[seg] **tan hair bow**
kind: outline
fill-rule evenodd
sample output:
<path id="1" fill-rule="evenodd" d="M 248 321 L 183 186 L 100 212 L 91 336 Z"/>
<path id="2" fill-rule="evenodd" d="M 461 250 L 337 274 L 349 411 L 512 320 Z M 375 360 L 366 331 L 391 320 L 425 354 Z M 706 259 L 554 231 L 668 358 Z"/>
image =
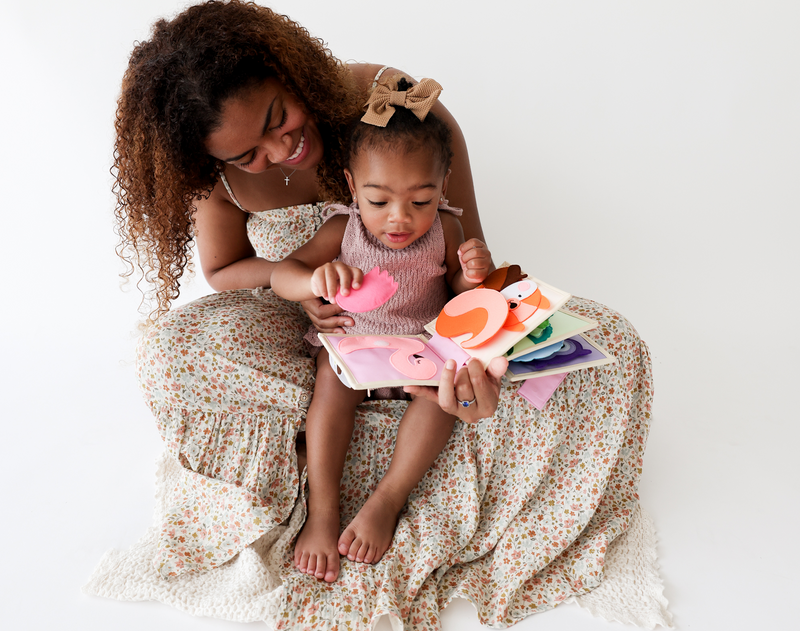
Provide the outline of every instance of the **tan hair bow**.
<path id="1" fill-rule="evenodd" d="M 385 84 L 379 83 L 374 89 L 367 102 L 367 111 L 361 119 L 362 122 L 376 126 L 385 127 L 392 116 L 397 106 L 406 108 L 414 113 L 420 121 L 423 121 L 437 100 L 442 90 L 442 86 L 432 79 L 425 78 L 417 84 L 412 86 L 406 91 L 398 91 L 397 86 L 399 80 L 404 75 L 398 74 L 389 79 Z"/>

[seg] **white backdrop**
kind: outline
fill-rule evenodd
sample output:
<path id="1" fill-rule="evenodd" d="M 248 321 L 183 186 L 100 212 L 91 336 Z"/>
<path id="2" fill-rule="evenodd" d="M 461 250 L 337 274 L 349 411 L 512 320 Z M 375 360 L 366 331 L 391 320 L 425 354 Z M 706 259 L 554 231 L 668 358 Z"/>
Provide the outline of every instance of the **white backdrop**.
<path id="1" fill-rule="evenodd" d="M 642 502 L 657 524 L 665 589 L 679 629 L 785 628 L 798 583 L 796 525 L 800 514 L 796 449 L 799 440 L 796 368 L 800 221 L 800 4 L 785 0 L 637 2 L 494 0 L 478 12 L 457 1 L 358 2 L 354 0 L 278 0 L 270 5 L 304 24 L 340 58 L 389 64 L 442 82 L 444 99 L 466 135 L 485 233 L 496 260 L 512 259 L 559 288 L 611 305 L 629 318 L 653 350 L 657 402 L 641 488 Z M 115 100 L 133 41 L 146 38 L 155 18 L 171 16 L 187 3 L 164 0 L 66 2 L 46 0 L 33 4 L 3 2 L 0 122 L 3 219 L 0 235 L 3 350 L 2 375 L 4 478 L 0 591 L 7 628 L 226 629 L 234 624 L 192 618 L 160 605 L 120 603 L 85 597 L 78 590 L 106 549 L 131 545 L 149 526 L 158 433 L 136 389 L 132 364 L 139 295 L 132 284 L 121 290 L 109 188 Z M 620 629 L 566 606 L 523 622 L 520 629 Z M 472 607 L 459 601 L 443 616 L 446 630 L 479 628 Z M 188 281 L 181 302 L 210 291 L 201 278 Z"/>

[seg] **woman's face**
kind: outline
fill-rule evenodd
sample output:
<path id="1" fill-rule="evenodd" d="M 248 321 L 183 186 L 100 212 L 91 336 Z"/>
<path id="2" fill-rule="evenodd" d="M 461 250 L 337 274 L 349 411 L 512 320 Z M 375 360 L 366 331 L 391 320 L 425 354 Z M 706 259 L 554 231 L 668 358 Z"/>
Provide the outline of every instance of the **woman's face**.
<path id="1" fill-rule="evenodd" d="M 267 79 L 254 87 L 247 89 L 223 102 L 221 117 L 221 125 L 206 138 L 205 145 L 210 155 L 226 163 L 251 173 L 261 173 L 268 169 L 281 167 L 304 170 L 315 168 L 323 156 L 323 143 L 315 122 L 300 103 L 275 79 Z"/>

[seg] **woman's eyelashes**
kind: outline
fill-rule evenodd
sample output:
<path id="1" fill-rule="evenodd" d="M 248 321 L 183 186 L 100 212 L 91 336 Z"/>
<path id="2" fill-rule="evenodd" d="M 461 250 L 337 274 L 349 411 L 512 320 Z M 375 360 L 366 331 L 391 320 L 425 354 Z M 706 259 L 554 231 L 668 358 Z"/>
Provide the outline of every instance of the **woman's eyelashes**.
<path id="1" fill-rule="evenodd" d="M 285 125 L 288 117 L 288 113 L 286 109 L 283 109 L 281 119 L 278 125 L 268 129 L 268 133 L 281 128 Z M 254 150 L 248 161 L 238 163 L 239 168 L 245 168 L 252 164 L 256 157 L 256 153 Z"/>
<path id="2" fill-rule="evenodd" d="M 287 120 L 288 114 L 286 109 L 284 108 L 282 111 L 282 116 L 280 121 L 278 125 L 273 127 L 269 129 L 269 131 L 273 131 L 277 129 L 279 129 L 284 126 Z"/>

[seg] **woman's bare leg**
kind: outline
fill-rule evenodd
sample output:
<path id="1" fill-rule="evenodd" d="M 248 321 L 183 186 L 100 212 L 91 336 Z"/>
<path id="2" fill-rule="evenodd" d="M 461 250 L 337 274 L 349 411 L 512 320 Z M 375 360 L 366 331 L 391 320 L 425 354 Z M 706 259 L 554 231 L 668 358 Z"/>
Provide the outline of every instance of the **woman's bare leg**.
<path id="1" fill-rule="evenodd" d="M 337 541 L 339 537 L 339 508 L 340 486 L 345 458 L 352 435 L 356 407 L 365 398 L 365 391 L 352 390 L 341 383 L 330 366 L 327 352 L 324 348 L 317 357 L 317 373 L 314 394 L 306 418 L 306 441 L 309 490 L 308 501 L 308 513 L 305 524 L 296 541 L 294 559 L 296 567 L 301 571 L 329 582 L 335 581 L 339 572 L 339 553 L 337 549 Z"/>
<path id="2" fill-rule="evenodd" d="M 399 514 L 413 489 L 433 463 L 446 444 L 452 432 L 456 418 L 444 412 L 437 404 L 421 398 L 416 398 L 409 405 L 400 423 L 395 449 L 389 468 L 373 493 L 339 538 L 338 551 L 352 560 L 369 563 L 377 563 L 390 546 Z"/>

